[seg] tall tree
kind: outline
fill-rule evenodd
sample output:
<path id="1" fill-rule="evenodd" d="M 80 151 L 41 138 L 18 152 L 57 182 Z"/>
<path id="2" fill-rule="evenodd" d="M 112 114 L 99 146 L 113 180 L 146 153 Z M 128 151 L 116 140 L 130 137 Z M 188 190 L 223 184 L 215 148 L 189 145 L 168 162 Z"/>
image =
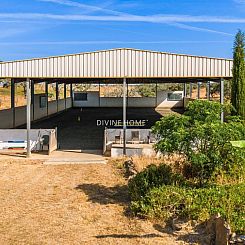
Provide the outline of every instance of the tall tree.
<path id="1" fill-rule="evenodd" d="M 232 83 L 231 102 L 232 104 L 236 110 L 237 115 L 241 116 L 241 118 L 245 119 L 245 53 L 244 49 L 245 45 L 245 33 L 240 30 L 239 30 L 235 37 L 233 59 L 233 79 Z"/>

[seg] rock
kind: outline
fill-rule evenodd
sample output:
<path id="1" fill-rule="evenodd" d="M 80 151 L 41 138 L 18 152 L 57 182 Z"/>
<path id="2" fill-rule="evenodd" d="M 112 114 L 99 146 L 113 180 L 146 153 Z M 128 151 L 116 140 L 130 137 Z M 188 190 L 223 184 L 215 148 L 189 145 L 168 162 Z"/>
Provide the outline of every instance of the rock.
<path id="1" fill-rule="evenodd" d="M 228 245 L 229 243 L 229 239 L 231 235 L 231 229 L 228 223 L 226 223 L 224 219 L 220 217 L 216 219 L 215 230 L 216 235 L 215 240 L 215 245 Z"/>
<path id="2" fill-rule="evenodd" d="M 180 231 L 184 229 L 188 226 L 188 223 L 185 222 L 180 220 L 177 218 L 173 218 L 171 222 L 171 226 L 174 231 Z"/>
<path id="3" fill-rule="evenodd" d="M 125 177 L 128 178 L 130 177 L 131 179 L 133 175 L 134 177 L 138 172 L 135 167 L 135 165 L 131 159 L 126 161 L 125 161 L 123 165 L 125 169 Z"/>
<path id="4" fill-rule="evenodd" d="M 217 219 L 220 218 L 220 214 L 218 214 L 220 213 L 216 214 L 210 217 L 209 220 L 206 221 L 206 233 L 209 234 L 215 234 L 216 222 Z"/>

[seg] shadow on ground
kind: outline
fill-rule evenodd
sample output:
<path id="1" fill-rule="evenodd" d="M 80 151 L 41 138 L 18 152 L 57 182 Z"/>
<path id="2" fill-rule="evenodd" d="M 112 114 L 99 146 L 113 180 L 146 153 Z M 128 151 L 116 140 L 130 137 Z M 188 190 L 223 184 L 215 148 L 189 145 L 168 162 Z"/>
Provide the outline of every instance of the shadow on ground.
<path id="1" fill-rule="evenodd" d="M 141 235 L 127 234 L 116 234 L 100 235 L 96 236 L 96 238 L 117 238 L 115 239 L 123 238 L 127 238 L 131 239 L 136 238 L 150 238 L 161 237 L 163 236 L 156 234 L 152 233 L 150 234 Z"/>
<path id="2" fill-rule="evenodd" d="M 166 225 L 155 224 L 154 223 L 153 228 L 159 232 L 176 236 L 178 241 L 182 241 L 187 242 L 190 244 L 196 244 L 203 245 L 212 244 L 210 239 L 212 239 L 212 237 L 204 232 L 205 228 L 205 222 L 200 224 L 196 225 L 192 231 L 186 232 L 181 231 L 177 232 L 171 228 L 170 224 L 170 220 L 169 219 L 166 223 Z"/>
<path id="3" fill-rule="evenodd" d="M 78 185 L 75 189 L 83 192 L 88 196 L 88 200 L 94 203 L 98 203 L 104 205 L 109 204 L 113 204 L 128 205 L 130 201 L 129 195 L 128 193 L 128 189 L 126 185 L 117 185 L 112 187 L 108 187 L 103 185 L 98 184 L 94 184 L 90 183 L 92 184 L 84 184 Z"/>

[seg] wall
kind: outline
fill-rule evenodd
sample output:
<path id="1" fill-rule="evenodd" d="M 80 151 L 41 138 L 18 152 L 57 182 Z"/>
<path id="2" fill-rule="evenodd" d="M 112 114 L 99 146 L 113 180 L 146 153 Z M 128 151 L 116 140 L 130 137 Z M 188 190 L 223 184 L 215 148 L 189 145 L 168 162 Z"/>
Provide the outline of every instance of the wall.
<path id="1" fill-rule="evenodd" d="M 31 129 L 30 134 L 31 146 L 31 150 L 38 150 L 36 151 L 42 150 L 42 146 L 41 142 L 44 135 L 48 135 L 50 139 L 49 144 L 50 146 L 49 153 L 57 149 L 56 129 Z M 0 150 L 1 150 L 7 147 L 7 148 L 11 145 L 12 147 L 12 144 L 19 144 L 10 142 L 8 141 L 22 141 L 24 142 L 20 144 L 26 148 L 27 144 L 26 142 L 27 132 L 25 129 L 7 129 L 1 130 L 0 128 Z"/>
<path id="2" fill-rule="evenodd" d="M 174 93 L 181 93 L 182 95 L 182 99 L 183 97 L 183 91 L 158 91 L 157 94 L 157 108 L 170 108 L 179 107 L 183 107 L 183 99 L 180 101 L 169 101 L 167 100 L 167 96 L 169 92 Z"/>
<path id="3" fill-rule="evenodd" d="M 73 107 L 99 107 L 99 92 L 96 91 L 92 91 L 87 93 L 87 101 L 75 101 L 74 98 L 74 93 L 73 96 Z"/>
<path id="4" fill-rule="evenodd" d="M 179 101 L 168 101 L 167 98 L 167 94 L 173 91 L 158 91 L 157 94 L 157 98 L 155 97 L 129 97 L 127 103 L 128 107 L 151 107 L 164 108 L 183 107 L 183 100 Z M 74 101 L 73 104 L 74 107 L 122 107 L 123 105 L 123 98 L 121 97 L 99 97 L 99 92 L 95 91 L 91 92 L 87 92 L 87 101 Z M 183 96 L 183 91 L 175 91 L 172 93 L 182 93 L 182 98 Z"/>
<path id="5" fill-rule="evenodd" d="M 40 108 L 40 98 L 41 96 L 45 96 L 45 94 L 36 94 L 34 97 L 34 114 L 33 111 L 33 104 L 31 107 L 31 116 L 32 122 L 34 119 L 34 121 L 51 115 L 64 110 L 72 107 L 72 100 L 71 98 L 63 99 L 56 101 L 52 101 L 48 102 L 48 107 Z M 0 129 L 6 129 L 10 128 L 17 127 L 26 123 L 26 106 L 22 106 L 20 107 L 16 107 L 14 111 L 13 109 L 0 110 Z"/>

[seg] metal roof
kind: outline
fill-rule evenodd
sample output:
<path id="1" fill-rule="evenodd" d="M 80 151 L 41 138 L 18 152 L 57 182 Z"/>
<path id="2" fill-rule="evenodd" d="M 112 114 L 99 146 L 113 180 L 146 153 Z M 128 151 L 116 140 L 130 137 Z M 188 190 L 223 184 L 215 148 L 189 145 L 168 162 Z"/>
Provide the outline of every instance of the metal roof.
<path id="1" fill-rule="evenodd" d="M 216 58 L 178 54 L 152 51 L 124 48 L 116 49 L 82 53 L 70 55 L 56 56 L 44 58 L 38 58 L 26 60 L 3 62 L 0 63 L 0 78 L 38 78 L 42 79 L 49 78 L 109 78 L 121 78 L 125 77 L 132 78 L 216 78 L 228 78 L 232 77 L 232 67 L 233 61 L 230 59 Z"/>

